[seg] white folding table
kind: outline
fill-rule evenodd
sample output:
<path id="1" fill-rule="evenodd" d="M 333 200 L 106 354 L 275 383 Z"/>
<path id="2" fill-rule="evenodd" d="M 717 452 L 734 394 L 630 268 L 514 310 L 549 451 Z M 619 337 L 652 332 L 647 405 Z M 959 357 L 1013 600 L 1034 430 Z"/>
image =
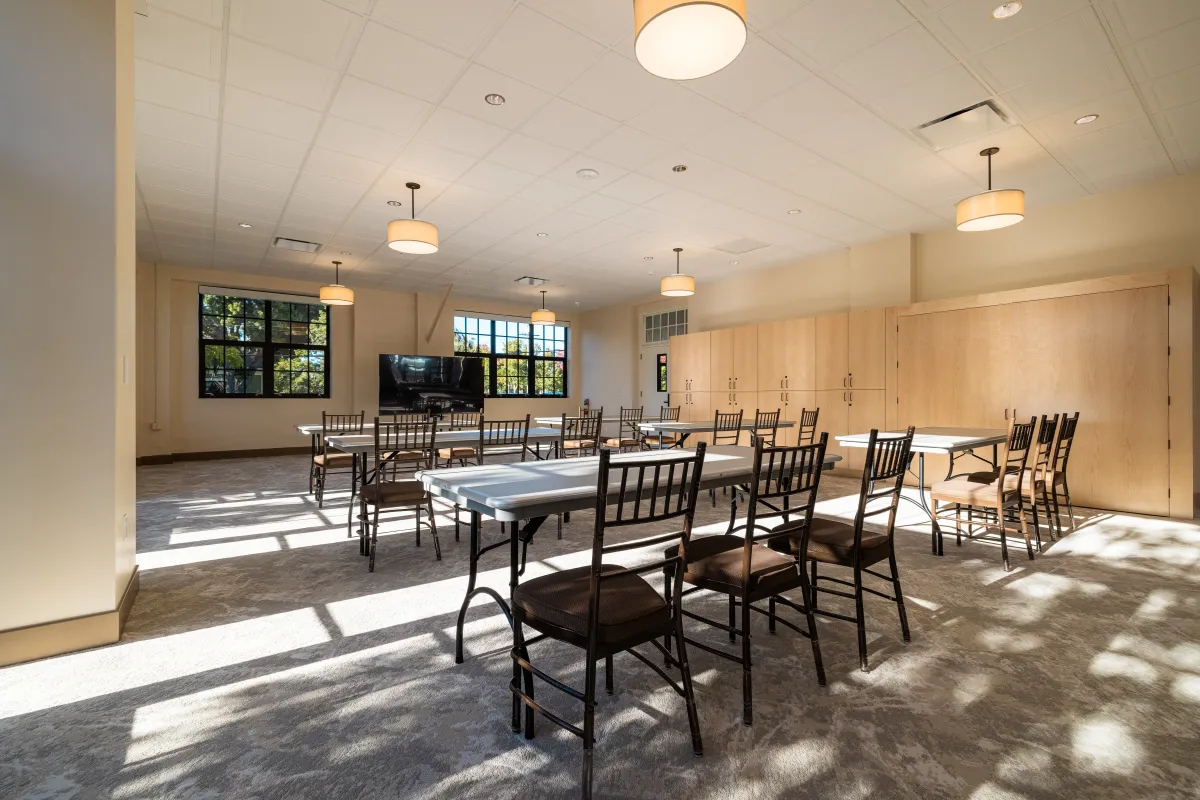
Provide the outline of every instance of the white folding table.
<path id="1" fill-rule="evenodd" d="M 463 662 L 463 628 L 467 609 L 476 595 L 485 594 L 498 604 L 511 625 L 510 604 L 490 587 L 476 587 L 478 559 L 485 553 L 508 544 L 510 553 L 510 597 L 523 570 L 524 558 L 522 554 L 535 533 L 549 516 L 595 508 L 600 457 L 574 458 L 423 471 L 417 475 L 430 493 L 470 511 L 470 568 L 467 592 L 459 612 L 456 631 L 456 662 Z M 708 489 L 739 485 L 752 475 L 754 449 L 747 447 L 719 446 L 707 448 L 699 488 Z M 507 523 L 508 538 L 480 547 L 480 532 L 482 514 Z M 611 455 L 611 462 L 679 459 L 680 450 L 665 450 Z M 825 457 L 824 468 L 831 469 L 842 457 L 831 453 Z M 609 502 L 616 502 L 621 489 L 615 481 L 610 489 Z"/>
<path id="2" fill-rule="evenodd" d="M 933 555 L 943 555 L 942 546 L 933 514 L 925 498 L 925 457 L 927 453 L 944 454 L 950 458 L 945 480 L 970 473 L 954 473 L 956 459 L 967 457 L 974 458 L 988 466 L 989 470 L 996 471 L 998 458 L 997 447 L 1006 440 L 1007 432 L 1002 429 L 978 428 L 929 427 L 915 429 L 911 450 L 916 456 L 918 489 L 916 498 L 901 493 L 901 498 L 918 506 L 929 517 L 931 524 L 931 548 Z M 869 442 L 870 433 L 862 433 L 834 437 L 843 446 L 866 448 Z M 992 447 L 992 457 L 990 462 L 973 452 L 977 448 Z M 902 431 L 879 432 L 880 438 L 902 436 Z"/>
<path id="3" fill-rule="evenodd" d="M 679 435 L 678 445 L 683 447 L 689 435 L 695 433 L 704 434 L 712 431 L 714 426 L 713 421 L 697 422 L 663 421 L 644 421 L 638 426 L 642 431 L 656 434 L 671 433 Z M 740 430 L 751 432 L 756 430 L 753 420 L 742 422 Z M 779 420 L 776 427 L 781 429 L 795 427 L 795 421 Z"/>

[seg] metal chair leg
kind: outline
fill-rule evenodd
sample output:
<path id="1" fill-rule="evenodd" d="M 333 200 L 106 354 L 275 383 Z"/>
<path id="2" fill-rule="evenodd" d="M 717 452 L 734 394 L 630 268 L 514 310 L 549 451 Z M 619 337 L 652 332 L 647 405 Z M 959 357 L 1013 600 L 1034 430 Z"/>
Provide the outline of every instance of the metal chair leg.
<path id="1" fill-rule="evenodd" d="M 614 691 L 613 657 L 610 653 L 605 659 L 605 690 L 608 695 L 612 695 Z"/>
<path id="2" fill-rule="evenodd" d="M 868 663 L 865 620 L 865 613 L 863 601 L 862 574 L 857 565 L 854 569 L 854 588 L 858 645 L 860 660 L 860 669 L 864 672 L 868 672 Z"/>
<path id="3" fill-rule="evenodd" d="M 747 597 L 742 597 L 741 604 L 742 668 L 743 672 L 743 725 L 750 726 L 753 722 L 752 685 L 752 667 L 750 621 L 750 603 Z"/>
<path id="4" fill-rule="evenodd" d="M 675 637 L 682 682 L 688 715 L 694 755 L 702 757 L 703 751 L 701 734 L 690 667 L 686 653 L 681 614 L 677 610 L 675 622 Z"/>

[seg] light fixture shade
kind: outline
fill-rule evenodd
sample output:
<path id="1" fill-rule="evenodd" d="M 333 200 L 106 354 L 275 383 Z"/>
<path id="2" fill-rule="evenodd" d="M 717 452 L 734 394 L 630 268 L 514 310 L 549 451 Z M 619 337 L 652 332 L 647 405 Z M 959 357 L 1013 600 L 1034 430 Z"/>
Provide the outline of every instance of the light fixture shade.
<path id="1" fill-rule="evenodd" d="M 696 79 L 716 72 L 733 62 L 743 49 L 747 37 L 745 0 L 634 0 L 635 36 L 635 54 L 640 64 L 649 72 L 660 77 L 675 80 Z"/>
<path id="2" fill-rule="evenodd" d="M 354 301 L 354 293 L 352 289 L 340 284 L 334 284 L 320 287 L 320 302 L 326 305 L 353 305 Z"/>
<path id="3" fill-rule="evenodd" d="M 538 309 L 532 312 L 531 319 L 532 324 L 536 326 L 547 325 L 552 325 L 556 324 L 556 316 L 553 311 L 545 309 Z"/>
<path id="4" fill-rule="evenodd" d="M 662 296 L 675 297 L 692 296 L 695 292 L 695 281 L 692 276 L 684 274 L 671 274 L 662 278 L 660 284 L 660 292 Z"/>
<path id="5" fill-rule="evenodd" d="M 1024 194 L 1023 190 L 1004 189 L 989 191 L 970 196 L 960 201 L 956 206 L 957 230 L 969 232 L 991 230 L 1009 226 L 1020 222 L 1024 217 Z"/>
<path id="6" fill-rule="evenodd" d="M 397 219 L 388 222 L 388 246 L 392 249 L 402 253 L 422 255 L 436 253 L 439 248 L 438 228 L 434 224 L 420 220 L 412 219 Z"/>

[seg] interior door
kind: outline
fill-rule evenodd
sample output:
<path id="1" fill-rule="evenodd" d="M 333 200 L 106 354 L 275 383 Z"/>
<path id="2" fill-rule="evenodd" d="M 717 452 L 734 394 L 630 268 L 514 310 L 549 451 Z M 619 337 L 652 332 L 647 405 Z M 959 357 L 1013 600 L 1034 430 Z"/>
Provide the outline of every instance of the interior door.
<path id="1" fill-rule="evenodd" d="M 843 314 L 820 316 L 815 319 L 815 388 L 819 390 L 848 389 L 848 314 Z"/>
<path id="2" fill-rule="evenodd" d="M 670 353 L 668 344 L 661 342 L 656 344 L 645 346 L 641 349 L 639 367 L 639 398 L 638 403 L 642 406 L 644 417 L 657 419 L 661 407 L 669 405 L 670 392 L 659 390 L 658 374 L 660 357 L 666 358 L 668 374 L 668 389 L 670 382 Z"/>

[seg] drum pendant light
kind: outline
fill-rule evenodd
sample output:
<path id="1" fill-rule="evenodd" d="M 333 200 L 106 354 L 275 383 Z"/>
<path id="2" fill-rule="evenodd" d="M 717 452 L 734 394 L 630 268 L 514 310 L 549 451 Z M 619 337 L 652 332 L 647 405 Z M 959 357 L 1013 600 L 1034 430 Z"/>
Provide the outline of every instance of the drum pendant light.
<path id="1" fill-rule="evenodd" d="M 388 247 L 402 253 L 422 255 L 436 253 L 439 248 L 438 229 L 435 224 L 415 219 L 415 190 L 421 188 L 418 183 L 410 182 L 405 185 L 410 189 L 412 206 L 412 219 L 396 219 L 388 223 Z"/>
<path id="2" fill-rule="evenodd" d="M 536 326 L 553 325 L 557 322 L 555 312 L 546 309 L 545 304 L 545 300 L 546 290 L 541 291 L 542 297 L 542 308 L 532 311 L 531 320 L 532 324 Z"/>
<path id="3" fill-rule="evenodd" d="M 981 151 L 980 155 L 988 158 L 988 191 L 967 197 L 959 202 L 956 207 L 957 230 L 969 232 L 992 230 L 1013 225 L 1024 219 L 1024 191 L 1014 189 L 992 190 L 992 181 L 991 157 L 1000 151 L 998 147 L 992 147 Z"/>
<path id="4" fill-rule="evenodd" d="M 635 36 L 635 55 L 640 64 L 651 74 L 673 80 L 687 80 L 699 78 L 719 71 L 734 61 L 743 49 L 747 38 L 746 19 L 746 0 L 634 0 Z"/>
<path id="5" fill-rule="evenodd" d="M 660 286 L 660 295 L 670 297 L 682 297 L 695 295 L 695 281 L 692 276 L 680 273 L 680 255 L 682 248 L 673 248 L 677 258 L 677 270 L 675 274 L 670 274 L 661 279 Z"/>
<path id="6" fill-rule="evenodd" d="M 340 275 L 340 261 L 333 261 L 335 268 L 335 281 L 333 285 L 321 286 L 319 295 L 320 303 L 327 305 L 354 305 L 354 295 L 353 290 L 339 283 Z"/>

